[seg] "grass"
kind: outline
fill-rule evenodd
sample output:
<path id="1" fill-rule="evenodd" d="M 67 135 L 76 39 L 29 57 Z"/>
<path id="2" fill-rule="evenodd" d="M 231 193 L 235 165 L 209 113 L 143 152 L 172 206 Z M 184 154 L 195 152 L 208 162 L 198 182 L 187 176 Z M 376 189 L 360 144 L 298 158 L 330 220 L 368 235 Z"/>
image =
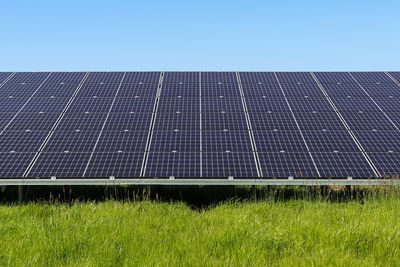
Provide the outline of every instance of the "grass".
<path id="1" fill-rule="evenodd" d="M 334 202 L 321 199 L 280 201 L 264 200 L 224 203 L 199 212 L 180 202 L 168 203 L 164 202 L 140 201 L 125 203 L 114 201 L 51 205 L 44 203 L 33 203 L 21 206 L 7 205 L 0 206 L 0 266 L 122 266 L 304 266 L 398 266 L 400 262 L 400 194 L 381 192 L 362 201 Z"/>

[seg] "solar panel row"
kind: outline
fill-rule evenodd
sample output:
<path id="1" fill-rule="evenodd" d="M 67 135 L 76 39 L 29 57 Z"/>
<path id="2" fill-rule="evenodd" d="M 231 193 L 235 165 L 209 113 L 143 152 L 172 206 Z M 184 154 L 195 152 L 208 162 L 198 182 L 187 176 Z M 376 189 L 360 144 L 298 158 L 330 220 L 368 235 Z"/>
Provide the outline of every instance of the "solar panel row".
<path id="1" fill-rule="evenodd" d="M 397 105 L 400 101 L 399 73 L 327 73 L 205 72 L 120 72 L 62 73 L 39 72 L 35 73 L 0 73 L 0 177 L 28 177 L 42 178 L 54 176 L 61 177 L 167 177 L 214 178 L 231 176 L 244 178 L 309 177 L 369 177 L 399 174 L 400 151 L 399 140 L 400 115 Z"/>

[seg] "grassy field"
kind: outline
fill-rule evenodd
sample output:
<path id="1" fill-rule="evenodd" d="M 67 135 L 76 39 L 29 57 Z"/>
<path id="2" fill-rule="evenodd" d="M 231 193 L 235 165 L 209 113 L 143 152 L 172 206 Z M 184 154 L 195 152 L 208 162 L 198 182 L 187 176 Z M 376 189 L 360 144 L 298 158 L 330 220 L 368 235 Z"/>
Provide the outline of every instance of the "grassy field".
<path id="1" fill-rule="evenodd" d="M 203 211 L 195 211 L 183 203 L 176 202 L 172 203 L 144 201 L 125 203 L 113 201 L 67 205 L 29 204 L 21 206 L 6 205 L 0 206 L 0 266 L 57 266 L 61 265 L 78 266 L 119 266 L 123 265 L 144 266 L 299 266 L 383 266 L 400 266 L 400 197 L 391 194 L 369 198 L 364 201 L 333 202 L 321 200 L 302 200 L 280 201 L 262 200 L 220 204 Z"/>

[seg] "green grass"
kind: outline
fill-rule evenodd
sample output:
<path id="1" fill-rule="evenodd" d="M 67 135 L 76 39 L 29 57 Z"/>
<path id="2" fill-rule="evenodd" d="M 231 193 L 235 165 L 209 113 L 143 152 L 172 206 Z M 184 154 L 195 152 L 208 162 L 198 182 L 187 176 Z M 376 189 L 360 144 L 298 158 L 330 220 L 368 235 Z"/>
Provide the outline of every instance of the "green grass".
<path id="1" fill-rule="evenodd" d="M 400 197 L 370 198 L 363 203 L 352 201 L 345 203 L 336 203 L 320 200 L 313 201 L 295 200 L 285 202 L 263 201 L 221 204 L 202 212 L 194 211 L 184 204 L 142 201 L 130 203 L 111 201 L 100 203 L 81 203 L 70 206 L 64 205 L 30 204 L 22 206 L 0 206 L 0 266 L 57 266 L 61 265 L 78 266 L 119 266 L 123 265 L 144 266 L 310 266 L 380 266 L 384 265 L 400 266 Z"/>

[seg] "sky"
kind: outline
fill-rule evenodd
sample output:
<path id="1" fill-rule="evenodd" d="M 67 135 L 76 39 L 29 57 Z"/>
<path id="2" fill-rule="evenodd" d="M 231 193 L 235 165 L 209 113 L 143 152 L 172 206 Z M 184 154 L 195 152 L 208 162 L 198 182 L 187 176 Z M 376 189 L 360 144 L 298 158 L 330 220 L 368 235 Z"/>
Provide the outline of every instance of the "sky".
<path id="1" fill-rule="evenodd" d="M 7 1 L 1 3 L 0 26 L 0 71 L 189 71 L 339 71 L 400 70 L 400 1 L 339 0 L 333 1 L 287 1 L 233 1 L 217 0 L 189 1 L 117 1 L 54 0 L 50 1 Z"/>

